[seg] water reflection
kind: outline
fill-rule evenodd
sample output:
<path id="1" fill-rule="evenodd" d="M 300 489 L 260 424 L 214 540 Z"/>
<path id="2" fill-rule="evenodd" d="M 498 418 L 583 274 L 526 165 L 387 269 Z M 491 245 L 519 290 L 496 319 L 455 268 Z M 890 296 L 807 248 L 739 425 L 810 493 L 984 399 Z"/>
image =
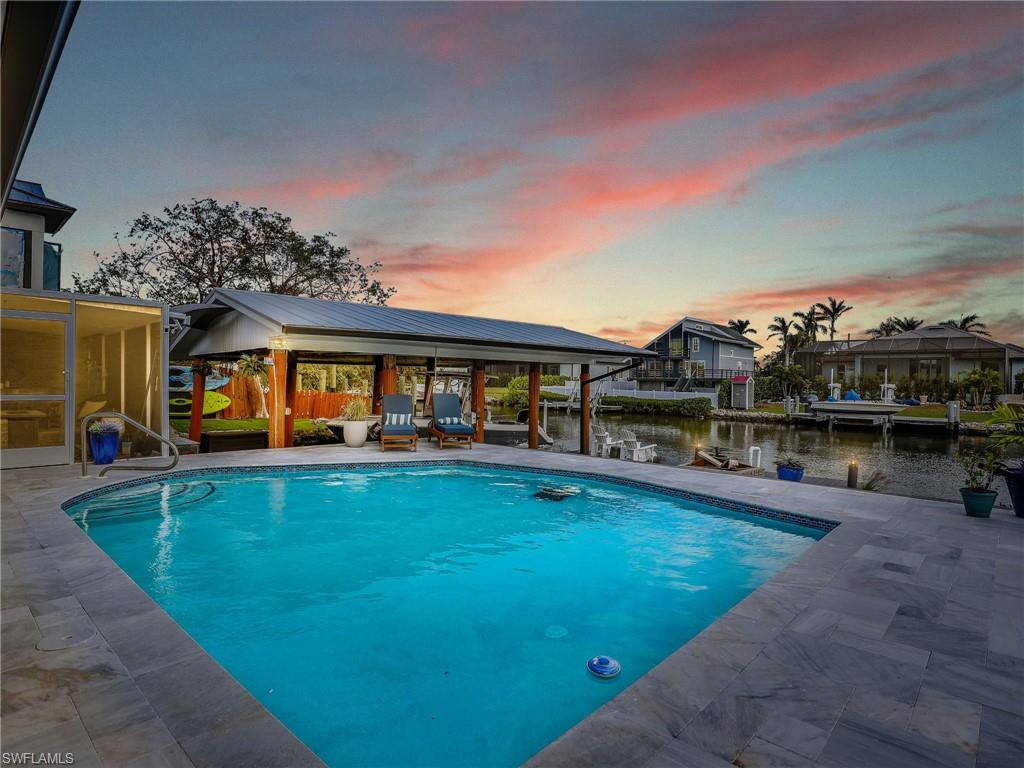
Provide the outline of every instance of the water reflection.
<path id="1" fill-rule="evenodd" d="M 642 441 L 657 443 L 660 462 L 675 465 L 690 461 L 698 445 L 720 447 L 727 450 L 742 450 L 755 445 L 762 448 L 762 466 L 773 471 L 775 458 L 792 456 L 805 464 L 809 475 L 845 480 L 848 463 L 856 458 L 860 466 L 860 478 L 863 483 L 876 469 L 888 476 L 885 491 L 914 496 L 958 501 L 962 476 L 954 458 L 960 446 L 981 450 L 988 443 L 986 438 L 971 436 L 955 437 L 943 431 L 931 433 L 910 433 L 897 430 L 886 435 L 874 430 L 839 430 L 832 432 L 815 428 L 797 428 L 786 425 L 687 419 L 665 416 L 599 414 L 593 420 L 614 434 L 623 429 L 633 430 Z M 578 451 L 579 416 L 553 411 L 548 414 L 548 432 L 555 441 L 554 451 Z M 1003 479 L 996 481 L 999 496 L 996 504 L 1009 507 L 1010 501 Z"/>

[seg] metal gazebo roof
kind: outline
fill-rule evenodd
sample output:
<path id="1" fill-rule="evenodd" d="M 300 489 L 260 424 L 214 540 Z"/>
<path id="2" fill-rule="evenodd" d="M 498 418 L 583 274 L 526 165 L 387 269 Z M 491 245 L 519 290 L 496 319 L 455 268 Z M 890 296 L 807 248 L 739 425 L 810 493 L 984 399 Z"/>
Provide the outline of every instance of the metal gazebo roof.
<path id="1" fill-rule="evenodd" d="M 402 308 L 326 300 L 234 289 L 218 288 L 201 304 L 174 308 L 191 317 L 191 326 L 174 343 L 174 353 L 187 357 L 195 351 L 209 355 L 239 351 L 231 346 L 238 334 L 219 331 L 230 324 L 222 318 L 232 314 L 263 326 L 266 333 L 306 339 L 313 337 L 345 337 L 353 339 L 463 347 L 516 349 L 618 358 L 652 356 L 652 352 L 557 326 Z M 219 334 L 224 338 L 217 340 L 201 337 Z"/>

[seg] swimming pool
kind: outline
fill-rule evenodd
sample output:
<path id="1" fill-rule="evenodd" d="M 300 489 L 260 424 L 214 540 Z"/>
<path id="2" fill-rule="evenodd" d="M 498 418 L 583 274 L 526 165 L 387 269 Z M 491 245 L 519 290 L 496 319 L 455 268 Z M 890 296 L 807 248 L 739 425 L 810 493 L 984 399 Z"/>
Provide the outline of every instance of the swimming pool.
<path id="1" fill-rule="evenodd" d="M 141 587 L 302 740 L 332 766 L 506 766 L 522 762 L 653 667 L 811 545 L 824 531 L 714 507 L 699 501 L 616 482 L 479 465 L 446 464 L 186 473 L 126 484 L 71 504 L 66 511 Z M 613 656 L 623 664 L 620 677 L 603 681 L 587 673 L 586 661 L 597 654 Z"/>

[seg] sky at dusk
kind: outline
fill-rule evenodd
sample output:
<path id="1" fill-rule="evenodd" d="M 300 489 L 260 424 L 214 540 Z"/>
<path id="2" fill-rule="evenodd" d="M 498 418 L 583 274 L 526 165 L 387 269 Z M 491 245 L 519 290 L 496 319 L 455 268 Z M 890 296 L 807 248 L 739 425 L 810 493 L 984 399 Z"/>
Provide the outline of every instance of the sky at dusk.
<path id="1" fill-rule="evenodd" d="M 888 315 L 914 315 L 933 322 L 977 311 L 1001 340 L 1024 340 L 1024 4 L 470 4 L 82 3 L 20 175 L 79 210 L 58 236 L 65 248 L 64 285 L 73 271 L 92 270 L 92 252 L 111 253 L 115 234 L 139 213 L 206 195 L 281 210 L 306 234 L 330 229 L 363 260 L 382 262 L 382 280 L 397 286 L 396 305 L 550 323 L 642 344 L 683 315 L 751 319 L 763 344 L 769 319 L 834 295 L 856 306 L 838 328 L 856 336 Z"/>

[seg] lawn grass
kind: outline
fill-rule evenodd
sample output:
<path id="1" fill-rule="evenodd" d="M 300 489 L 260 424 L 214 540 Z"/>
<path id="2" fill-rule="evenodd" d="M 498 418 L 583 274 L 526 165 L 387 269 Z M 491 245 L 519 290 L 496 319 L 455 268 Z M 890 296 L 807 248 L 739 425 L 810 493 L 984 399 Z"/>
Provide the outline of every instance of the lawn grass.
<path id="1" fill-rule="evenodd" d="M 489 397 L 502 398 L 506 395 L 508 391 L 506 387 L 485 387 L 485 395 Z"/>
<path id="2" fill-rule="evenodd" d="M 896 415 L 917 418 L 946 418 L 946 404 L 929 404 L 908 407 Z M 960 414 L 961 422 L 989 423 L 994 416 L 994 412 L 990 411 L 975 412 L 961 409 Z"/>
<path id="3" fill-rule="evenodd" d="M 782 403 L 759 403 L 754 406 L 753 410 L 759 412 L 767 413 L 784 414 L 784 409 Z"/>
<path id="4" fill-rule="evenodd" d="M 236 430 L 253 431 L 268 430 L 268 419 L 252 418 L 243 419 L 202 419 L 202 431 L 206 432 Z M 295 432 L 308 432 L 315 431 L 319 428 L 312 419 L 295 419 Z M 178 433 L 188 434 L 190 423 L 188 419 L 171 419 L 170 424 Z"/>

